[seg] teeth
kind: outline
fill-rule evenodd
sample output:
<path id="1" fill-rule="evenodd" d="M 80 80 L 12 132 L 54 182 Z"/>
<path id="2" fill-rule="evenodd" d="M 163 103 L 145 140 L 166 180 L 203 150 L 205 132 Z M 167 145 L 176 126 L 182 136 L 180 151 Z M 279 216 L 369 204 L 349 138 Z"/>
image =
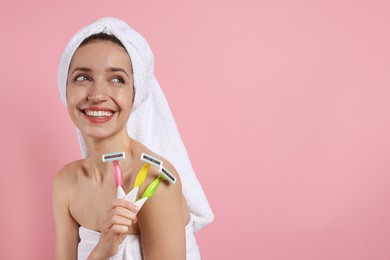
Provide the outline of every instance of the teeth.
<path id="1" fill-rule="evenodd" d="M 103 111 L 89 110 L 85 110 L 85 112 L 88 116 L 93 117 L 107 117 L 112 115 L 113 113 L 110 111 Z"/>

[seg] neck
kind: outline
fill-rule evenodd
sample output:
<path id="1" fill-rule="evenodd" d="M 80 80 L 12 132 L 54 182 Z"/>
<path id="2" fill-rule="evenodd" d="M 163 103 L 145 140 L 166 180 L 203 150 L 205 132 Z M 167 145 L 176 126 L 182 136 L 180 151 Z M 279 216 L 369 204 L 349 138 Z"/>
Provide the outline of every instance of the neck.
<path id="1" fill-rule="evenodd" d="M 96 167 L 104 169 L 108 167 L 106 166 L 111 166 L 112 163 L 104 163 L 102 160 L 102 156 L 103 154 L 119 152 L 125 152 L 126 156 L 126 160 L 121 160 L 120 164 L 125 166 L 126 165 L 125 161 L 129 162 L 129 160 L 132 156 L 132 150 L 131 139 L 128 135 L 126 130 L 116 134 L 112 136 L 104 138 L 96 138 L 83 135 L 84 142 L 88 150 L 88 155 L 87 159 L 90 160 Z"/>

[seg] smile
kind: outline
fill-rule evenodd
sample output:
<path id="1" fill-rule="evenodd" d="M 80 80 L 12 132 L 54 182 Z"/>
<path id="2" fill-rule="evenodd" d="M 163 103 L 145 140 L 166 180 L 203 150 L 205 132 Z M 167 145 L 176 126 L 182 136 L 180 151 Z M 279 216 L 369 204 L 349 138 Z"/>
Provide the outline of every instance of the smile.
<path id="1" fill-rule="evenodd" d="M 84 116 L 89 122 L 94 123 L 104 123 L 108 121 L 112 118 L 115 113 L 116 112 L 105 108 L 95 108 L 89 107 L 91 108 L 82 109 L 81 111 Z"/>
<path id="2" fill-rule="evenodd" d="M 102 111 L 98 110 L 100 111 L 92 110 L 84 110 L 83 112 L 90 117 L 101 118 L 109 117 L 114 113 L 110 111 Z"/>

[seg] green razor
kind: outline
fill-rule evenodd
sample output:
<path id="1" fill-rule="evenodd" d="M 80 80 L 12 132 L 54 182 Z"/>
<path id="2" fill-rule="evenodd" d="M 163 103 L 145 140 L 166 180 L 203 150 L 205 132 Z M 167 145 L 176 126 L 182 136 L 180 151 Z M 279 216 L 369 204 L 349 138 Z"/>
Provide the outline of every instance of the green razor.
<path id="1" fill-rule="evenodd" d="M 144 153 L 142 153 L 140 159 L 141 160 L 145 162 L 142 168 L 141 169 L 138 173 L 132 190 L 123 198 L 132 202 L 135 202 L 140 186 L 142 185 L 147 175 L 149 169 L 151 165 L 158 166 L 156 167 L 161 167 L 162 165 L 162 161 L 148 154 Z"/>
<path id="2" fill-rule="evenodd" d="M 161 182 L 166 179 L 167 180 L 171 183 L 174 184 L 176 181 L 176 177 L 166 169 L 164 167 L 160 167 L 160 175 L 154 180 L 149 184 L 145 191 L 142 195 L 140 199 L 134 203 L 140 208 L 141 208 L 146 201 L 154 194 L 158 187 Z"/>

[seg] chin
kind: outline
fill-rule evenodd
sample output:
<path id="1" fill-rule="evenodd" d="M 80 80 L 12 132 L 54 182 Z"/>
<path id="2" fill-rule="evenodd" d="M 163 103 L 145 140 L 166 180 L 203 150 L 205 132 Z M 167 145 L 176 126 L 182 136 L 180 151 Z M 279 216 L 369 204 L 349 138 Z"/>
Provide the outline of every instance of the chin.
<path id="1" fill-rule="evenodd" d="M 79 128 L 83 136 L 86 137 L 97 139 L 102 139 L 111 137 L 116 132 L 108 130 L 107 128 L 103 129 L 95 129 L 87 128 L 89 129 L 83 128 Z"/>

